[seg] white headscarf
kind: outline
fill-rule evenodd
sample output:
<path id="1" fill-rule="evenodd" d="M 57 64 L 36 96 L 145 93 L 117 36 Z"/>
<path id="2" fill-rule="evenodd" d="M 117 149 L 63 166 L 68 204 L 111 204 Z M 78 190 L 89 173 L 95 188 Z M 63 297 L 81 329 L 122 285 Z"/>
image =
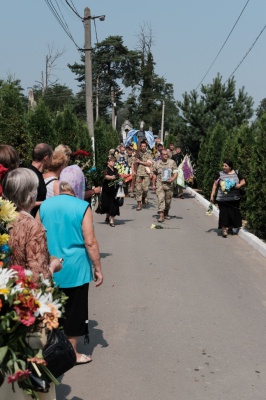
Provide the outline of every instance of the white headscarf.
<path id="1" fill-rule="evenodd" d="M 72 165 L 63 169 L 60 175 L 60 179 L 59 182 L 67 182 L 72 188 L 76 196 L 77 197 L 83 200 L 84 200 L 85 190 L 85 177 L 80 167 L 76 165 Z"/>

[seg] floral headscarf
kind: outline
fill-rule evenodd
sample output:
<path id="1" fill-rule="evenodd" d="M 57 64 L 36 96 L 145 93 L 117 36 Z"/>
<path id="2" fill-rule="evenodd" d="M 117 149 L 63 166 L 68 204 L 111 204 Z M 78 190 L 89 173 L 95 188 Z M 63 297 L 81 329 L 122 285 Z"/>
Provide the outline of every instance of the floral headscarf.
<path id="1" fill-rule="evenodd" d="M 76 196 L 77 197 L 83 200 L 84 200 L 85 190 L 85 177 L 80 167 L 76 165 L 72 165 L 63 169 L 60 175 L 60 179 L 59 182 L 67 182 L 72 188 Z"/>

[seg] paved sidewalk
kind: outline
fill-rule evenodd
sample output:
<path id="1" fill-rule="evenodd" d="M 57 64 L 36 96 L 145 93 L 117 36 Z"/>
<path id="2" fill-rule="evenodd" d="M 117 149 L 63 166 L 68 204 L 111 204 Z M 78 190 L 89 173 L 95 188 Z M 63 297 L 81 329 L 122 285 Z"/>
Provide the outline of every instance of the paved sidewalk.
<path id="1" fill-rule="evenodd" d="M 266 257 L 266 243 L 264 242 L 254 235 L 250 233 L 247 229 L 243 228 L 242 227 L 239 231 L 238 235 L 247 242 L 258 251 L 265 257 Z M 187 187 L 186 191 L 197 200 L 202 204 L 208 208 L 210 202 L 197 192 L 191 188 Z M 219 214 L 219 210 L 215 207 L 214 206 L 213 214 L 218 218 Z"/>

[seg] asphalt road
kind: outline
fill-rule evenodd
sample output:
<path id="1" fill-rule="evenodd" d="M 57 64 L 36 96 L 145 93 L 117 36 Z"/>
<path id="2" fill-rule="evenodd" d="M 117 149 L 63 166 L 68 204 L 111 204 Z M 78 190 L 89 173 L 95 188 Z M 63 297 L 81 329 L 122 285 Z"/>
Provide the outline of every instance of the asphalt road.
<path id="1" fill-rule="evenodd" d="M 98 289 L 91 284 L 89 298 L 90 320 L 90 344 L 85 348 L 81 342 L 79 350 L 93 355 L 93 363 L 75 367 L 64 375 L 57 390 L 58 400 L 250 400 L 266 400 L 266 267 L 265 258 L 237 236 L 222 238 L 217 230 L 217 220 L 215 216 L 206 216 L 206 208 L 186 193 L 186 199 L 172 199 L 171 220 L 161 225 L 169 229 L 157 230 L 151 229 L 151 224 L 156 222 L 156 195 L 149 191 L 149 207 L 136 213 L 136 200 L 127 198 L 121 210 L 121 216 L 116 219 L 117 226 L 113 228 L 104 223 L 105 216 L 94 214 L 95 231 L 100 247 L 105 283 Z"/>

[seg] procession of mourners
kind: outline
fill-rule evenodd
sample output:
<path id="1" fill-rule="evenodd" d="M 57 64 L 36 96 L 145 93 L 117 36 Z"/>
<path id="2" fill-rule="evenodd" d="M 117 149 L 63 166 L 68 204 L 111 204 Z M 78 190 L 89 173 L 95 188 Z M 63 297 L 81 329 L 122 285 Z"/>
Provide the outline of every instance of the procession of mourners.
<path id="1" fill-rule="evenodd" d="M 89 187 L 86 172 L 88 162 L 81 164 L 79 157 L 90 157 L 89 153 L 83 150 L 73 152 L 69 146 L 60 143 L 54 150 L 48 143 L 37 143 L 32 150 L 31 164 L 21 166 L 18 150 L 7 144 L 0 144 L 0 206 L 1 268 L 12 268 L 6 276 L 13 279 L 11 283 L 19 292 L 16 299 L 20 299 L 12 310 L 31 333 L 41 333 L 41 339 L 33 343 L 25 341 L 24 345 L 27 350 L 27 364 L 20 363 L 20 376 L 8 363 L 0 365 L 0 386 L 2 377 L 4 383 L 0 388 L 1 399 L 30 399 L 30 394 L 40 391 L 44 393 L 38 395 L 40 399 L 55 400 L 56 396 L 53 381 L 42 377 L 44 386 L 40 389 L 34 365 L 41 364 L 45 370 L 47 363 L 39 351 L 50 346 L 52 331 L 57 332 L 61 329 L 66 344 L 65 355 L 60 360 L 65 364 L 55 376 L 72 367 L 92 363 L 92 355 L 78 351 L 78 343 L 83 337 L 85 345 L 89 340 L 89 286 L 92 281 L 97 288 L 103 283 L 103 277 L 99 247 L 94 228 L 93 213 L 101 214 L 107 230 L 119 226 L 116 221 L 123 216 L 123 208 L 127 207 L 126 197 L 137 212 L 136 219 L 147 212 L 154 220 L 149 203 L 151 193 L 157 209 L 156 219 L 160 226 L 171 223 L 171 204 L 189 196 L 185 189 L 194 175 L 193 166 L 187 151 L 183 152 L 179 143 L 170 143 L 167 147 L 150 132 L 132 130 L 121 145 L 107 151 L 101 173 L 102 181 Z M 245 185 L 245 178 L 233 165 L 231 160 L 225 159 L 219 172 L 213 171 L 214 179 L 209 201 L 217 204 L 220 210 L 218 225 L 223 238 L 235 233 L 243 225 L 240 210 L 240 191 Z M 28 297 L 30 288 L 37 297 L 28 301 L 33 303 L 32 309 L 20 307 L 24 300 L 22 294 L 26 280 Z M 0 290 L 0 316 L 5 310 L 4 302 L 8 300 L 7 291 Z M 26 359 L 20 347 L 15 347 L 17 356 Z M 71 365 L 65 362 L 72 354 L 74 358 Z M 44 286 L 49 288 L 49 295 L 42 291 Z M 11 214 L 4 216 L 4 209 Z M 90 171 L 96 170 L 92 163 Z M 58 292 L 58 298 L 52 297 Z M 51 357 L 56 357 L 56 351 Z"/>

